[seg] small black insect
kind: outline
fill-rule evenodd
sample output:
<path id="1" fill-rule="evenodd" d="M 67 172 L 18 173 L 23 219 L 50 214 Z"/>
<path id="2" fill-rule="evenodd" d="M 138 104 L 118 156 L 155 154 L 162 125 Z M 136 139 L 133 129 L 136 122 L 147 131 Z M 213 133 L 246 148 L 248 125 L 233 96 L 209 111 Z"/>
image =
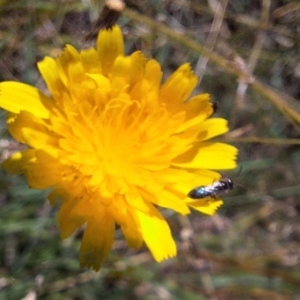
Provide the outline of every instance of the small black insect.
<path id="1" fill-rule="evenodd" d="M 106 0 L 105 5 L 102 10 L 91 32 L 85 36 L 85 41 L 91 41 L 95 38 L 97 37 L 99 30 L 104 29 L 108 30 L 109 29 L 113 29 L 111 28 L 115 25 L 119 18 L 126 5 L 125 4 L 123 0 Z"/>
<path id="2" fill-rule="evenodd" d="M 216 102 L 212 102 L 213 115 L 214 114 L 217 112 L 218 108 L 218 103 Z"/>
<path id="3" fill-rule="evenodd" d="M 225 178 L 222 178 L 218 181 L 213 182 L 212 184 L 203 186 L 199 186 L 193 189 L 188 193 L 188 197 L 192 198 L 193 199 L 201 199 L 207 197 L 211 197 L 216 198 L 217 195 L 221 193 L 226 192 L 232 189 L 233 189 L 233 184 L 234 186 L 232 179 L 228 177 L 223 177 Z"/>

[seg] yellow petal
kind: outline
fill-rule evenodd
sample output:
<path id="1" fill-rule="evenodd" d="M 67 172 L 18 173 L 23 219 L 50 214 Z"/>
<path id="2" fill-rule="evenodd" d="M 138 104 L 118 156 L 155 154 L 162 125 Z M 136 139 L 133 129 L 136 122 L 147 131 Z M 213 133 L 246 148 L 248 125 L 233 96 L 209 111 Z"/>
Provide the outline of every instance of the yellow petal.
<path id="1" fill-rule="evenodd" d="M 174 194 L 174 191 L 163 190 L 158 193 L 160 194 L 154 195 L 153 196 L 153 192 L 141 189 L 140 192 L 143 198 L 152 203 L 161 207 L 168 208 L 173 210 L 183 215 L 186 215 L 190 213 L 190 211 L 186 205 L 185 203 L 179 195 Z"/>
<path id="2" fill-rule="evenodd" d="M 143 244 L 143 240 L 140 228 L 136 225 L 138 224 L 132 220 L 131 222 L 128 214 L 127 219 L 128 217 L 128 223 L 125 225 L 121 225 L 121 228 L 123 233 L 126 240 L 127 246 L 131 248 L 138 248 L 142 246 Z"/>
<path id="3" fill-rule="evenodd" d="M 182 107 L 186 107 L 185 108 L 187 112 L 187 119 L 190 119 L 201 116 L 203 117 L 203 121 L 214 112 L 213 111 L 212 105 L 210 101 L 210 96 L 207 92 L 202 94 L 198 94 L 192 97 L 182 104 Z"/>
<path id="4" fill-rule="evenodd" d="M 46 84 L 49 91 L 54 98 L 59 96 L 65 89 L 63 84 L 60 78 L 56 62 L 53 58 L 47 57 L 46 56 L 43 60 L 37 63 L 38 68 Z"/>
<path id="5" fill-rule="evenodd" d="M 34 128 L 24 127 L 22 130 L 23 137 L 27 144 L 34 148 L 39 149 L 44 149 L 47 145 L 48 147 L 47 151 L 52 152 L 52 148 L 48 148 L 51 146 L 55 146 L 57 142 L 57 137 L 51 135 L 45 130 L 40 131 Z M 57 153 L 57 148 L 56 148 L 53 153 Z"/>
<path id="6" fill-rule="evenodd" d="M 97 42 L 97 50 L 99 54 L 100 60 L 102 64 L 102 71 L 104 75 L 106 75 L 111 72 L 112 67 L 117 57 L 124 54 L 124 45 L 122 33 L 120 27 L 115 26 L 111 29 L 107 30 L 101 30 L 98 37 Z"/>
<path id="7" fill-rule="evenodd" d="M 130 191 L 130 193 L 125 194 L 125 198 L 127 202 L 130 207 L 146 213 L 150 212 L 149 211 L 149 207 L 146 201 L 144 200 L 139 192 L 139 190 L 133 187 L 132 187 Z"/>
<path id="8" fill-rule="evenodd" d="M 144 213 L 136 210 L 139 221 L 144 241 L 151 252 L 153 256 L 156 261 L 160 262 L 168 258 L 176 256 L 177 251 L 176 246 L 171 234 L 170 229 L 167 223 L 159 212 L 153 206 L 149 204 L 149 213 Z"/>
<path id="9" fill-rule="evenodd" d="M 128 85 L 136 84 L 143 78 L 145 70 L 145 59 L 141 52 L 136 52 L 129 56 L 125 57 L 123 56 L 119 56 L 115 59 L 111 75 L 113 81 L 113 77 L 122 77 Z"/>
<path id="10" fill-rule="evenodd" d="M 114 238 L 115 222 L 113 218 L 109 214 L 105 213 L 101 219 L 98 215 L 95 215 L 93 219 L 88 221 L 87 226 L 85 230 L 80 249 L 80 259 L 79 257 L 81 267 L 92 267 L 95 271 L 99 270 L 103 261 L 107 256 L 111 249 Z"/>
<path id="11" fill-rule="evenodd" d="M 93 211 L 91 211 L 89 204 L 86 197 L 79 195 L 73 197 L 70 195 L 66 195 L 61 205 L 57 218 L 58 223 L 60 231 L 61 238 L 66 238 L 70 236 L 76 229 L 86 223 L 89 218 L 91 218 Z M 55 196 L 59 198 L 59 197 L 63 196 L 58 193 L 55 195 L 51 195 L 51 198 Z M 100 211 L 99 219 L 103 218 L 103 212 Z M 52 198 L 51 200 L 52 204 L 55 204 Z M 96 211 L 96 209 L 93 210 Z"/>
<path id="12" fill-rule="evenodd" d="M 200 212 L 208 215 L 212 215 L 215 214 L 216 210 L 223 204 L 223 201 L 219 199 L 205 198 L 206 199 L 196 200 L 190 200 L 188 197 L 186 203 L 186 204 L 193 208 L 194 209 Z"/>
<path id="13" fill-rule="evenodd" d="M 199 134 L 198 135 L 197 140 L 204 141 L 212 138 L 225 133 L 229 131 L 227 120 L 220 118 L 212 118 L 206 120 L 202 123 L 201 130 L 199 130 Z"/>
<path id="14" fill-rule="evenodd" d="M 151 83 L 151 87 L 152 85 L 157 91 L 160 86 L 161 80 L 163 75 L 161 69 L 160 64 L 156 61 L 152 59 L 148 61 L 146 65 L 145 75 L 145 79 Z"/>
<path id="15" fill-rule="evenodd" d="M 63 85 L 67 87 L 69 82 L 69 68 L 71 65 L 80 61 L 80 55 L 78 51 L 72 46 L 67 44 L 65 47 L 63 52 L 56 59 L 57 71 L 60 79 L 63 83 Z"/>
<path id="16" fill-rule="evenodd" d="M 197 152 L 190 162 L 185 160 L 192 156 L 188 153 L 186 153 L 177 159 L 176 158 L 176 162 L 172 163 L 173 166 L 182 168 L 199 169 L 232 169 L 236 167 L 236 163 L 237 149 L 233 146 L 227 144 L 221 143 L 200 143 L 198 149 L 193 149 L 189 151 L 193 152 L 197 151 Z"/>
<path id="17" fill-rule="evenodd" d="M 121 228 L 126 240 L 128 247 L 138 248 L 142 246 L 143 242 L 143 239 L 140 226 L 138 219 L 136 215 L 136 211 L 131 208 L 126 202 L 124 198 L 120 195 L 118 195 L 115 200 L 115 204 L 113 209 L 111 209 L 111 213 L 113 214 L 116 221 Z"/>
<path id="18" fill-rule="evenodd" d="M 49 116 L 49 112 L 43 102 L 47 102 L 52 101 L 48 98 L 41 92 L 38 89 L 23 83 L 15 82 L 11 81 L 7 81 L 0 83 L 0 107 L 6 110 L 14 113 L 18 113 L 21 111 L 26 111 L 31 113 L 35 116 L 39 118 L 43 118 L 47 119 Z"/>
<path id="19" fill-rule="evenodd" d="M 138 51 L 137 51 L 130 55 L 131 62 L 130 77 L 130 83 L 131 85 L 135 85 L 139 83 L 144 77 L 145 73 L 145 70 L 146 60 L 142 52 Z"/>
<path id="20" fill-rule="evenodd" d="M 84 85 L 86 80 L 86 76 L 84 68 L 81 61 L 77 60 L 74 60 L 73 62 L 68 65 L 68 74 L 69 84 L 75 87 L 76 87 Z"/>
<path id="21" fill-rule="evenodd" d="M 188 120 L 180 125 L 180 126 L 176 131 L 177 133 L 186 131 L 187 130 L 192 129 L 197 130 L 198 134 L 198 140 L 206 140 L 211 138 L 222 134 L 226 132 L 228 132 L 228 124 L 227 120 L 220 118 L 214 118 L 205 120 L 208 116 L 209 114 L 205 116 L 199 114 L 199 116 L 193 118 Z"/>
<path id="22" fill-rule="evenodd" d="M 160 98 L 162 103 L 165 103 L 171 107 L 175 107 L 186 100 L 193 90 L 197 84 L 198 80 L 197 76 L 195 76 L 191 69 L 190 65 L 186 63 L 180 66 L 167 80 L 162 86 L 160 92 L 159 98 Z"/>
<path id="23" fill-rule="evenodd" d="M 93 48 L 89 48 L 91 49 L 86 49 L 81 51 L 80 54 L 81 60 L 86 72 L 92 74 L 101 74 L 102 72 L 101 66 L 101 62 L 99 61 L 99 57 L 97 51 Z"/>
<path id="24" fill-rule="evenodd" d="M 28 165 L 29 164 L 33 163 L 36 161 L 35 150 L 31 149 L 30 149 L 23 151 L 14 153 L 13 155 L 2 163 L 2 167 L 6 170 L 12 173 L 17 174 L 22 174 Z"/>
<path id="25" fill-rule="evenodd" d="M 23 129 L 26 128 L 35 128 L 35 130 L 41 131 L 45 131 L 45 126 L 42 119 L 36 117 L 30 113 L 25 111 L 22 111 L 18 114 L 11 115 L 13 114 L 11 114 L 7 120 L 9 131 L 14 138 L 23 143 L 26 143 L 26 139 L 25 141 L 23 134 Z"/>
<path id="26" fill-rule="evenodd" d="M 29 186 L 33 188 L 40 189 L 46 189 L 52 187 L 56 184 L 58 177 L 61 177 L 62 171 L 62 166 L 57 160 L 44 150 L 36 150 L 35 153 L 35 161 L 23 166 L 26 167 L 26 173 L 25 173 Z"/>

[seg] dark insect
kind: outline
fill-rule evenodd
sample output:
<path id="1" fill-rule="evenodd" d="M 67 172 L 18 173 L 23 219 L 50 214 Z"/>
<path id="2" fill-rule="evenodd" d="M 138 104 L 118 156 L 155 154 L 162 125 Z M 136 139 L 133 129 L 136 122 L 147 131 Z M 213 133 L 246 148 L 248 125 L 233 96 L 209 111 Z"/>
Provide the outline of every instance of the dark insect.
<path id="1" fill-rule="evenodd" d="M 213 114 L 217 112 L 218 108 L 218 103 L 216 102 L 212 102 L 212 104 Z"/>
<path id="2" fill-rule="evenodd" d="M 203 186 L 199 186 L 193 189 L 188 193 L 188 197 L 189 197 L 193 199 L 201 199 L 207 197 L 211 197 L 216 198 L 218 194 L 229 191 L 229 190 L 233 189 L 233 184 L 234 186 L 232 179 L 228 177 L 223 177 L 225 178 L 222 178 L 218 181 L 213 182 L 212 184 Z"/>
<path id="3" fill-rule="evenodd" d="M 104 29 L 111 29 L 116 23 L 121 13 L 125 8 L 125 3 L 121 0 L 106 0 L 105 5 L 100 14 L 91 32 L 85 37 L 85 41 L 90 41 L 97 37 L 98 33 L 99 30 Z"/>

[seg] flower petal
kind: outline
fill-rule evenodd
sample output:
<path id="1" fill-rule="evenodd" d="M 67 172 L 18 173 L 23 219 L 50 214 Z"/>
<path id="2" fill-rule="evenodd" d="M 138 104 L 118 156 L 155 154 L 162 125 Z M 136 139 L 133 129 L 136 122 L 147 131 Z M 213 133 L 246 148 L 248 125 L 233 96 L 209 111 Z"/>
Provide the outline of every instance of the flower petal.
<path id="1" fill-rule="evenodd" d="M 42 119 L 36 117 L 32 114 L 26 111 L 23 111 L 18 114 L 10 114 L 7 120 L 9 130 L 12 136 L 17 140 L 23 143 L 27 143 L 24 137 L 23 130 L 25 128 L 33 128 L 36 130 L 41 131 L 45 131 L 45 125 Z"/>
<path id="2" fill-rule="evenodd" d="M 43 60 L 37 63 L 37 66 L 46 84 L 49 91 L 54 98 L 59 97 L 59 96 L 65 89 L 65 88 L 60 78 L 56 62 L 53 58 L 47 57 L 46 56 Z"/>
<path id="3" fill-rule="evenodd" d="M 93 214 L 97 210 L 91 211 L 88 200 L 86 197 L 79 195 L 75 197 L 68 195 L 64 195 L 57 193 L 55 196 L 59 199 L 65 196 L 63 200 L 58 214 L 57 219 L 59 225 L 60 233 L 61 238 L 66 238 L 70 236 L 77 228 L 82 226 Z M 55 204 L 52 197 L 55 195 L 51 194 L 51 204 Z M 100 210 L 99 219 L 103 218 L 103 214 Z"/>
<path id="4" fill-rule="evenodd" d="M 161 88 L 159 96 L 161 102 L 166 103 L 170 108 L 175 107 L 186 100 L 189 96 L 197 84 L 198 80 L 197 76 L 191 71 L 191 66 L 187 63 L 180 66 L 166 81 Z"/>
<path id="5" fill-rule="evenodd" d="M 153 256 L 156 261 L 160 262 L 168 258 L 176 256 L 177 251 L 176 249 L 176 245 L 172 237 L 169 226 L 160 213 L 149 203 L 149 213 L 144 213 L 136 210 L 137 216 L 139 220 L 144 241 L 150 250 Z"/>
<path id="6" fill-rule="evenodd" d="M 128 247 L 137 248 L 141 247 L 143 243 L 143 237 L 141 231 L 140 225 L 138 219 L 136 215 L 136 211 L 131 208 L 127 203 L 125 199 L 121 195 L 117 195 L 115 201 L 115 205 L 111 212 L 112 212 L 116 221 L 121 228 L 126 240 Z"/>
<path id="7" fill-rule="evenodd" d="M 37 117 L 46 119 L 49 118 L 49 112 L 45 105 L 44 105 L 43 101 L 48 102 L 51 100 L 38 90 L 38 89 L 23 83 L 15 82 L 11 81 L 8 81 L 0 83 L 0 107 L 6 110 L 14 113 L 18 113 L 21 111 L 26 111 L 31 113 Z"/>
<path id="8" fill-rule="evenodd" d="M 22 130 L 23 137 L 27 144 L 34 148 L 39 149 L 45 148 L 46 145 L 49 148 L 47 149 L 49 152 L 56 153 L 57 151 L 57 147 L 55 147 L 57 142 L 57 137 L 51 136 L 46 130 L 40 131 L 36 129 L 27 127 L 23 127 Z M 53 147 L 50 146 L 55 146 L 54 152 L 52 151 Z"/>
<path id="9" fill-rule="evenodd" d="M 81 245 L 80 252 L 80 259 L 79 257 L 81 267 L 92 267 L 95 271 L 99 270 L 104 259 L 106 258 L 110 251 L 114 240 L 115 222 L 109 213 L 104 212 L 101 217 L 95 214 L 94 218 L 89 220 L 86 227 Z"/>
<path id="10" fill-rule="evenodd" d="M 216 210 L 223 204 L 223 201 L 219 199 L 215 199 L 209 198 L 198 200 L 191 200 L 188 198 L 187 197 L 186 203 L 188 205 L 194 209 L 200 212 L 208 215 L 212 215 L 215 214 Z"/>
<path id="11" fill-rule="evenodd" d="M 122 33 L 120 27 L 115 26 L 110 30 L 101 30 L 97 40 L 97 50 L 99 54 L 100 60 L 102 64 L 102 71 L 105 76 L 109 74 L 116 58 L 121 55 L 124 55 L 124 45 Z"/>
<path id="12" fill-rule="evenodd" d="M 36 150 L 35 155 L 36 161 L 32 162 L 26 166 L 26 173 L 25 173 L 29 186 L 33 188 L 40 189 L 46 189 L 54 186 L 57 182 L 57 177 L 61 177 L 63 170 L 62 166 L 57 159 L 47 153 L 43 148 L 42 150 Z"/>
<path id="13" fill-rule="evenodd" d="M 227 120 L 220 118 L 212 118 L 206 120 L 202 122 L 202 125 L 198 135 L 197 140 L 204 141 L 212 138 L 225 133 L 228 132 L 228 124 Z"/>
<path id="14" fill-rule="evenodd" d="M 180 196 L 175 193 L 174 194 L 174 190 L 170 188 L 170 191 L 166 189 L 161 191 L 157 195 L 150 192 L 152 190 L 146 191 L 142 189 L 141 188 L 140 193 L 144 199 L 158 206 L 171 209 L 183 215 L 187 215 L 190 211 Z"/>
<path id="15" fill-rule="evenodd" d="M 237 149 L 233 146 L 227 144 L 221 143 L 202 143 L 196 148 L 190 149 L 190 153 L 185 153 L 185 154 L 177 158 L 175 162 L 172 163 L 173 166 L 182 168 L 199 169 L 232 169 L 236 167 L 236 163 Z M 187 160 L 193 155 L 191 153 L 196 152 L 197 152 L 191 161 Z"/>
<path id="16" fill-rule="evenodd" d="M 17 152 L 15 153 L 9 158 L 2 163 L 2 167 L 6 170 L 14 174 L 22 174 L 28 165 L 29 164 L 33 163 L 36 161 L 35 150 L 33 149 L 29 149 L 21 152 Z"/>
<path id="17" fill-rule="evenodd" d="M 101 66 L 101 62 L 99 61 L 99 57 L 97 52 L 95 49 L 91 48 L 90 49 L 86 49 L 81 51 L 80 54 L 81 60 L 86 72 L 90 74 L 101 74 L 102 72 Z"/>
<path id="18" fill-rule="evenodd" d="M 64 50 L 56 59 L 57 70 L 59 77 L 62 82 L 64 86 L 68 87 L 69 81 L 69 67 L 73 65 L 74 63 L 76 64 L 78 63 L 80 59 L 80 55 L 78 51 L 72 46 L 68 44 L 67 44 L 64 49 Z"/>
<path id="19" fill-rule="evenodd" d="M 145 79 L 149 82 L 150 82 L 154 89 L 158 91 L 159 90 L 162 77 L 163 74 L 162 73 L 161 68 L 158 62 L 153 59 L 150 59 L 146 64 L 145 75 Z"/>
<path id="20" fill-rule="evenodd" d="M 182 103 L 179 109 L 185 110 L 186 112 L 186 121 L 181 124 L 180 125 L 176 131 L 178 133 L 183 132 L 198 125 L 202 127 L 202 122 L 204 122 L 212 113 L 213 112 L 212 105 L 209 101 L 209 95 L 207 94 L 202 94 L 196 96 L 189 100 Z"/>
<path id="21" fill-rule="evenodd" d="M 127 57 L 119 55 L 116 59 L 115 59 L 112 71 L 112 78 L 111 78 L 113 81 L 113 77 L 122 77 L 128 85 L 134 85 L 138 83 L 139 83 L 139 81 L 143 79 L 145 71 L 145 66 L 146 60 L 142 53 L 138 51 Z"/>

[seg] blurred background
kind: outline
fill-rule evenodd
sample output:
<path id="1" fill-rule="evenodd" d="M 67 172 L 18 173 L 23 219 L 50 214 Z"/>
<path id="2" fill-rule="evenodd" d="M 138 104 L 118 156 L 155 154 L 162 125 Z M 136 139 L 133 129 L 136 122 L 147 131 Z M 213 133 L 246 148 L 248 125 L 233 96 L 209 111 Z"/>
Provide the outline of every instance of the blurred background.
<path id="1" fill-rule="evenodd" d="M 239 167 L 234 171 L 221 173 L 237 183 L 233 191 L 223 197 L 224 205 L 214 217 L 208 217 L 195 212 L 187 217 L 181 217 L 170 211 L 165 211 L 178 247 L 178 256 L 159 264 L 154 261 L 147 249 L 133 250 L 126 247 L 121 232 L 117 231 L 114 249 L 99 273 L 79 268 L 78 257 L 81 233 L 60 241 L 55 217 L 57 208 L 50 207 L 47 201 L 47 192 L 29 189 L 23 177 L 7 175 L 0 167 L 0 299 L 81 299 L 192 299 L 232 300 L 239 299 L 300 299 L 300 183 L 300 2 L 284 0 L 193 0 L 163 1 L 151 0 L 127 1 L 127 8 L 118 20 L 125 36 L 127 54 L 141 49 L 146 56 L 155 58 L 161 63 L 166 77 L 184 62 L 190 62 L 197 75 L 201 78 L 196 92 L 209 92 L 218 109 L 215 116 L 228 119 L 231 131 L 219 139 L 239 147 Z M 44 57 L 58 55 L 67 42 L 80 49 L 92 46 L 94 41 L 84 39 L 94 28 L 94 24 L 105 2 L 93 0 L 42 0 L 36 1 L 0 0 L 0 81 L 9 80 L 21 81 L 44 88 L 35 64 Z M 0 161 L 20 147 L 5 130 L 5 112 L 0 110 Z"/>

